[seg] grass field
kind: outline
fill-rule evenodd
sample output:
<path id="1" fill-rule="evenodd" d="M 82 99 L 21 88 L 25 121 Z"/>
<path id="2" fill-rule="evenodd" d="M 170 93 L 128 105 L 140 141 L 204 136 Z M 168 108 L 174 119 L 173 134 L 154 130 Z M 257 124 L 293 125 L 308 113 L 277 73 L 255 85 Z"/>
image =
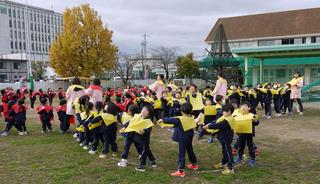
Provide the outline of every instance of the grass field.
<path id="1" fill-rule="evenodd" d="M 196 173 L 192 171 L 186 171 L 186 178 L 172 178 L 169 173 L 177 168 L 177 145 L 171 141 L 171 132 L 157 127 L 153 130 L 151 148 L 158 161 L 158 168 L 147 167 L 147 171 L 143 173 L 135 171 L 133 164 L 125 168 L 118 168 L 116 164 L 119 158 L 115 159 L 110 157 L 106 159 L 99 159 L 98 154 L 90 155 L 77 144 L 71 133 L 62 135 L 58 131 L 58 122 L 54 123 L 54 133 L 40 134 L 40 125 L 35 111 L 29 111 L 27 125 L 29 134 L 25 136 L 18 136 L 14 128 L 7 137 L 0 137 L 0 184 L 25 183 L 139 183 L 277 183 L 320 183 L 320 149 L 319 104 L 307 104 L 304 117 L 295 116 L 268 120 L 262 120 L 256 134 L 255 142 L 261 152 L 257 159 L 257 165 L 249 168 L 245 163 L 235 169 L 235 174 L 231 176 L 224 176 L 217 172 L 212 171 L 214 164 L 220 162 L 221 154 L 218 142 L 209 145 L 205 140 L 194 140 L 195 152 L 198 158 L 201 170 L 211 172 Z M 137 162 L 137 155 L 133 146 L 128 160 L 133 163 Z M 118 142 L 121 153 L 124 140 L 119 135 Z M 0 130 L 4 130 L 4 123 L 1 119 Z"/>

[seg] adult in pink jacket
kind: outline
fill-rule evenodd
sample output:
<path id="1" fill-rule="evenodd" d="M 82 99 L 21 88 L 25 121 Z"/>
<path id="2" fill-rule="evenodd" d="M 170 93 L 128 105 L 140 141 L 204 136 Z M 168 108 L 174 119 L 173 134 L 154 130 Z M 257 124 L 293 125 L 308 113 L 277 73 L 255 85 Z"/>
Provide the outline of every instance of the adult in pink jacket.
<path id="1" fill-rule="evenodd" d="M 162 94 L 165 89 L 164 76 L 163 74 L 159 74 L 157 77 L 157 81 L 154 84 L 152 88 L 152 92 L 153 91 L 155 92 L 158 99 L 160 99 L 162 96 Z"/>
<path id="2" fill-rule="evenodd" d="M 101 82 L 100 79 L 96 78 L 93 80 L 93 84 L 92 84 L 88 87 L 89 88 L 85 90 L 85 94 L 89 96 L 90 99 L 88 100 L 91 102 L 95 105 L 97 101 L 101 101 L 102 103 L 103 99 L 103 90 L 101 86 Z"/>
<path id="3" fill-rule="evenodd" d="M 217 79 L 215 87 L 213 91 L 214 100 L 216 96 L 219 95 L 223 96 L 224 98 L 225 99 L 226 99 L 227 91 L 227 82 L 223 77 L 221 73 L 219 73 L 217 77 L 218 77 L 218 81 Z"/>
<path id="4" fill-rule="evenodd" d="M 291 112 L 293 106 L 293 102 L 296 101 L 298 103 L 299 107 L 298 111 L 299 113 L 299 115 L 303 115 L 303 106 L 301 100 L 301 95 L 303 84 L 303 78 L 300 73 L 301 72 L 296 72 L 293 74 L 293 78 L 292 80 L 288 82 L 291 86 L 290 103 L 290 107 L 289 112 Z"/>

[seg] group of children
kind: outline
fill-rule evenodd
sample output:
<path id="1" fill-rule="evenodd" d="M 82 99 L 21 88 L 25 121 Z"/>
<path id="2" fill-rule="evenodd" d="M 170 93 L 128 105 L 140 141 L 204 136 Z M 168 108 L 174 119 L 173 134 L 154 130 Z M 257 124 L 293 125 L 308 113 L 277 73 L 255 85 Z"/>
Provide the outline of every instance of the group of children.
<path id="1" fill-rule="evenodd" d="M 213 96 L 211 92 L 199 92 L 196 85 L 191 85 L 185 89 L 179 88 L 173 89 L 169 86 L 163 91 L 161 99 L 157 97 L 156 93 L 147 88 L 136 89 L 130 88 L 123 94 L 114 92 L 114 96 L 106 95 L 104 102 L 97 101 L 93 105 L 88 95 L 84 95 L 74 100 L 72 104 L 76 114 L 77 124 L 77 132 L 74 136 L 77 140 L 80 146 L 85 150 L 89 150 L 89 154 L 96 154 L 99 144 L 102 143 L 102 149 L 99 158 L 106 158 L 111 148 L 112 156 L 116 156 L 119 150 L 117 142 L 118 130 L 124 138 L 124 143 L 120 160 L 117 165 L 120 167 L 126 167 L 131 145 L 134 145 L 139 156 L 139 163 L 136 168 L 137 171 L 145 171 L 147 163 L 152 167 L 157 167 L 157 163 L 150 146 L 150 142 L 152 130 L 155 123 L 163 127 L 168 127 L 173 131 L 173 135 L 172 139 L 177 142 L 179 146 L 178 165 L 178 171 L 171 173 L 172 176 L 185 177 L 185 154 L 187 153 L 191 163 L 186 166 L 193 171 L 199 169 L 198 161 L 192 145 L 194 135 L 197 131 L 200 138 L 207 134 L 211 139 L 216 136 L 221 143 L 223 156 L 221 163 L 217 164 L 215 168 L 225 168 L 222 173 L 225 174 L 234 174 L 233 165 L 241 162 L 245 146 L 248 145 L 249 153 L 251 158 L 248 163 L 252 167 L 255 163 L 255 146 L 253 142 L 254 128 L 258 123 L 258 117 L 251 113 L 251 102 L 242 100 L 240 108 L 238 108 L 240 102 L 233 98 L 227 103 L 222 95 Z M 238 136 L 236 143 L 237 152 L 233 153 L 231 146 L 235 132 Z M 65 100 L 61 100 L 59 108 L 65 104 Z M 238 154 L 237 160 L 233 160 L 233 154 Z"/>
<path id="2" fill-rule="evenodd" d="M 112 155 L 116 156 L 119 152 L 117 141 L 118 132 L 125 138 L 120 161 L 116 164 L 120 167 L 126 167 L 131 145 L 134 145 L 139 156 L 139 163 L 136 168 L 137 171 L 145 171 L 147 163 L 153 167 L 157 167 L 157 163 L 150 146 L 151 134 L 155 123 L 163 127 L 169 127 L 173 132 L 172 140 L 178 143 L 178 170 L 170 174 L 181 178 L 185 176 L 185 156 L 187 152 L 190 162 L 186 168 L 193 170 L 199 169 L 198 160 L 192 146 L 195 131 L 200 139 L 205 135 L 209 136 L 208 142 L 212 143 L 215 137 L 220 141 L 222 152 L 222 161 L 214 166 L 225 169 L 221 172 L 226 175 L 234 173 L 234 165 L 242 162 L 245 146 L 248 146 L 250 158 L 248 162 L 249 166 L 255 166 L 256 146 L 253 141 L 255 127 L 260 123 L 256 111 L 259 102 L 265 109 L 265 118 L 271 118 L 271 105 L 273 101 L 276 116 L 287 113 L 291 113 L 290 94 L 290 83 L 283 86 L 276 84 L 272 85 L 268 83 L 254 88 L 249 85 L 243 89 L 239 86 L 230 86 L 226 96 L 214 94 L 209 86 L 202 91 L 198 90 L 196 85 L 192 84 L 184 89 L 173 85 L 166 86 L 161 98 L 153 91 L 147 87 L 137 88 L 128 87 L 123 91 L 109 88 L 104 95 L 104 101 L 100 100 L 93 102 L 88 95 L 84 95 L 71 101 L 75 114 L 75 119 L 67 116 L 67 102 L 64 91 L 59 87 L 58 96 L 60 101 L 56 111 L 61 125 L 68 119 L 70 123 L 76 120 L 77 124 L 75 136 L 80 146 L 91 154 L 96 154 L 99 144 L 102 143 L 102 151 L 98 158 L 106 158 L 111 149 Z M 13 125 L 17 129 L 20 135 L 26 135 L 26 114 L 27 106 L 24 105 L 25 97 L 20 91 L 14 92 L 9 88 L 2 91 L 2 104 L 0 108 L 7 123 L 5 130 L 1 135 L 6 136 Z M 39 115 L 41 124 L 41 133 L 52 130 L 53 111 L 52 100 L 56 95 L 50 88 L 47 93 L 43 93 L 41 89 L 37 92 L 29 90 L 31 108 L 33 108 L 38 94 L 41 105 L 35 109 Z M 237 138 L 232 146 L 235 133 Z M 233 155 L 237 155 L 236 160 L 233 159 Z"/>

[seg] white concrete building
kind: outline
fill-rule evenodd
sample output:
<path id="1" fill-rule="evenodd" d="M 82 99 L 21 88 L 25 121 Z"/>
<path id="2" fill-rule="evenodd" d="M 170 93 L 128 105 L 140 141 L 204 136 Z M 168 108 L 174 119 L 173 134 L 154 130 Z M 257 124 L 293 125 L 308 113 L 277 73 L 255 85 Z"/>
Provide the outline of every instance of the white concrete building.
<path id="1" fill-rule="evenodd" d="M 62 31 L 63 19 L 63 15 L 52 10 L 42 8 L 6 0 L 0 0 L 0 54 L 4 55 L 8 54 L 12 54 L 17 55 L 21 54 L 21 59 L 23 59 L 24 53 L 28 53 L 30 49 L 30 60 L 33 61 L 49 62 L 49 51 L 50 45 L 56 38 L 58 33 Z"/>

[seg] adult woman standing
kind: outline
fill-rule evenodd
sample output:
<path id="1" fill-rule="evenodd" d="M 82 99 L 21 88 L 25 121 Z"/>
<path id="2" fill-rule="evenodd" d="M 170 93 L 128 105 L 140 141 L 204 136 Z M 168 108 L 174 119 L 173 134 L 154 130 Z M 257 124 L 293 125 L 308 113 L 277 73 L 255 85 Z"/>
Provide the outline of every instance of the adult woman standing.
<path id="1" fill-rule="evenodd" d="M 88 87 L 89 88 L 85 90 L 86 95 L 88 95 L 90 99 L 89 101 L 94 104 L 98 101 L 102 102 L 103 100 L 103 90 L 101 86 L 101 82 L 100 79 L 96 78 L 93 80 L 93 84 L 92 84 Z"/>
<path id="2" fill-rule="evenodd" d="M 162 96 L 162 94 L 165 89 L 164 76 L 163 74 L 159 74 L 157 77 L 157 81 L 154 84 L 152 88 L 152 89 L 156 94 L 157 98 L 159 98 L 159 100 Z"/>
<path id="3" fill-rule="evenodd" d="M 216 96 L 219 95 L 223 96 L 224 98 L 225 99 L 226 99 L 227 89 L 227 82 L 223 77 L 221 73 L 218 73 L 218 79 L 216 83 L 215 87 L 213 91 L 213 94 L 214 100 Z"/>
<path id="4" fill-rule="evenodd" d="M 68 88 L 66 93 L 67 107 L 66 111 L 67 117 L 66 117 L 64 122 L 60 126 L 62 133 L 66 133 L 68 130 L 70 126 L 70 119 L 74 114 L 74 110 L 72 106 L 73 101 L 77 98 L 79 98 L 84 95 L 85 95 L 85 89 L 82 85 L 81 87 L 81 82 L 79 78 L 77 77 L 76 77 L 72 79 L 72 85 Z"/>
<path id="5" fill-rule="evenodd" d="M 301 92 L 303 85 L 303 78 L 300 73 L 301 72 L 296 72 L 293 74 L 293 78 L 292 80 L 288 82 L 291 86 L 290 102 L 289 109 L 289 113 L 292 113 L 293 102 L 296 101 L 298 103 L 299 107 L 298 111 L 299 113 L 299 115 L 303 115 L 303 106 L 301 100 Z"/>

